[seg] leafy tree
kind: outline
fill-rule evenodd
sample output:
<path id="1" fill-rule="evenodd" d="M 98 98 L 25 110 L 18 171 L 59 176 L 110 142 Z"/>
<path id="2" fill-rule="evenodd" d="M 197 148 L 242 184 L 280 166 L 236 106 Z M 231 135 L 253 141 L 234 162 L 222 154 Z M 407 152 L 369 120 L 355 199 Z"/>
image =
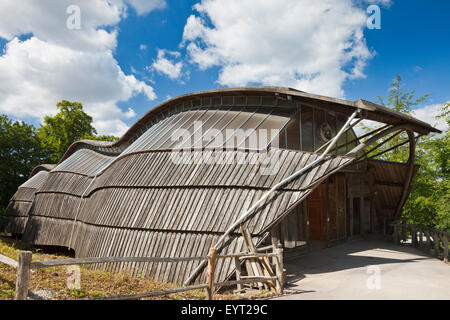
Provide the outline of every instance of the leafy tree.
<path id="1" fill-rule="evenodd" d="M 430 95 L 427 94 L 418 98 L 415 97 L 415 91 L 405 92 L 402 86 L 402 79 L 400 75 L 397 75 L 395 80 L 391 81 L 391 87 L 389 90 L 389 94 L 387 98 L 387 104 L 381 96 L 378 96 L 378 101 L 380 105 L 390 108 L 396 111 L 408 114 L 411 114 L 412 108 L 427 100 Z M 381 152 L 386 151 L 408 140 L 408 136 L 404 132 L 397 135 L 395 132 L 386 136 L 385 139 L 390 139 L 389 141 L 370 153 L 369 156 L 375 155 Z M 383 160 L 398 162 L 407 162 L 409 155 L 409 144 L 404 145 L 396 148 L 396 152 L 387 152 L 376 158 Z"/>
<path id="2" fill-rule="evenodd" d="M 103 141 L 114 142 L 118 140 L 120 138 L 110 135 L 101 135 L 97 136 L 91 135 L 87 135 L 89 136 L 85 136 L 84 139 L 90 140 Z"/>
<path id="3" fill-rule="evenodd" d="M 449 180 L 450 164 L 450 133 L 448 129 L 443 136 L 432 134 L 420 138 L 416 147 L 416 157 L 415 161 L 420 167 L 412 183 L 412 189 L 403 209 L 402 216 L 408 219 L 411 223 L 422 224 L 450 231 L 450 184 Z M 405 92 L 402 87 L 402 78 L 398 75 L 391 85 L 386 105 L 383 98 L 379 97 L 379 104 L 410 115 L 413 107 L 425 101 L 430 95 L 415 98 L 415 91 Z M 407 162 L 409 155 L 409 145 L 406 144 L 377 158 L 384 160 L 398 162 Z M 398 135 L 391 134 L 383 139 L 393 138 L 384 145 L 369 154 L 372 155 L 391 148 L 407 140 L 407 135 L 403 133 Z M 442 108 L 441 118 L 445 118 L 450 125 L 450 108 L 448 104 Z"/>
<path id="4" fill-rule="evenodd" d="M 59 111 L 55 116 L 46 116 L 44 119 L 44 123 L 38 130 L 40 138 L 44 147 L 49 151 L 50 159 L 53 163 L 57 163 L 61 158 L 71 144 L 79 140 L 86 139 L 90 139 L 111 141 L 116 138 L 109 136 L 95 136 L 96 132 L 95 128 L 92 126 L 93 118 L 83 111 L 83 105 L 78 102 L 72 102 L 65 100 L 63 100 L 57 104 Z"/>
<path id="5" fill-rule="evenodd" d="M 35 166 L 48 161 L 46 153 L 41 146 L 40 140 L 37 136 L 35 127 L 18 121 L 13 122 L 5 115 L 0 115 L 0 211 L 3 211 L 19 185 L 26 181 L 30 173 Z"/>
<path id="6" fill-rule="evenodd" d="M 33 168 L 42 163 L 57 163 L 72 143 L 79 140 L 84 139 L 107 141 L 114 141 L 118 139 L 117 137 L 104 135 L 100 136 L 95 135 L 96 131 L 92 124 L 93 118 L 83 111 L 83 107 L 81 103 L 63 100 L 57 104 L 59 111 L 55 116 L 45 116 L 44 123 L 38 130 L 33 126 L 18 121 L 13 122 L 5 115 L 0 115 L 0 213 L 5 209 L 11 197 L 17 189 L 19 185 L 26 181 Z"/>

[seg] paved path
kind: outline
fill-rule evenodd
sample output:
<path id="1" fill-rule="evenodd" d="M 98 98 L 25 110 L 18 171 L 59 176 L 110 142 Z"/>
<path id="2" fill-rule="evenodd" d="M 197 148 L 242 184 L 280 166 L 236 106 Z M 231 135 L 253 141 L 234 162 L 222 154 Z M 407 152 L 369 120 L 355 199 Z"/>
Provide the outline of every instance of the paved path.
<path id="1" fill-rule="evenodd" d="M 288 285 L 287 292 L 294 293 L 278 298 L 299 300 L 308 299 L 429 299 L 450 299 L 450 266 L 414 248 L 396 246 L 389 242 L 378 238 L 357 240 L 325 249 L 317 250 L 286 264 Z"/>

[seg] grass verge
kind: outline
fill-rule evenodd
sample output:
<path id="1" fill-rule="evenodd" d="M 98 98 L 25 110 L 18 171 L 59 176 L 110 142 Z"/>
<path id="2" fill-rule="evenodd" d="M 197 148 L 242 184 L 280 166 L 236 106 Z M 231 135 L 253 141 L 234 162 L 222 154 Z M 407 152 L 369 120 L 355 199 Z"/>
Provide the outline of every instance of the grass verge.
<path id="1" fill-rule="evenodd" d="M 176 288 L 174 284 L 158 282 L 148 278 L 132 276 L 130 272 L 124 271 L 116 273 L 100 270 L 92 270 L 80 265 L 81 282 L 80 289 L 69 289 L 67 283 L 72 274 L 67 267 L 54 267 L 31 270 L 30 291 L 35 292 L 49 299 L 67 300 L 104 297 L 111 296 L 134 294 L 145 292 Z M 33 261 L 41 261 L 72 258 L 67 254 L 28 245 L 14 239 L 0 235 L 0 254 L 17 260 L 17 253 L 21 250 L 28 250 L 33 252 Z M 14 297 L 16 273 L 15 269 L 0 263 L 0 300 L 12 300 Z M 152 300 L 205 300 L 205 290 L 194 290 L 193 291 L 148 298 Z M 256 291 L 245 295 L 228 293 L 214 295 L 216 299 L 226 300 L 267 298 L 273 293 Z"/>

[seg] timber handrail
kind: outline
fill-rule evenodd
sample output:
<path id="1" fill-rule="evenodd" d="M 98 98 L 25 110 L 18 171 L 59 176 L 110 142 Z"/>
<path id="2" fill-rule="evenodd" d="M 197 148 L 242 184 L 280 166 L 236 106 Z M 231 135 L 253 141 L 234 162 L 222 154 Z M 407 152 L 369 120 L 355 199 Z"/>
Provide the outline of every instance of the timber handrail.
<path id="1" fill-rule="evenodd" d="M 273 248 L 274 253 L 254 253 L 244 252 L 222 255 L 218 255 L 216 250 L 211 249 L 209 256 L 189 257 L 104 257 L 82 258 L 52 260 L 32 262 L 32 252 L 26 251 L 19 251 L 18 256 L 18 261 L 2 255 L 0 255 L 0 262 L 17 269 L 15 300 L 25 300 L 29 295 L 30 270 L 50 267 L 104 263 L 133 262 L 154 262 L 159 263 L 166 262 L 170 263 L 179 262 L 204 260 L 208 261 L 207 283 L 205 284 L 186 286 L 178 288 L 128 295 L 94 298 L 94 300 L 126 300 L 163 295 L 201 289 L 206 289 L 207 295 L 207 299 L 213 299 L 214 287 L 226 287 L 251 283 L 270 282 L 276 281 L 276 288 L 278 293 L 283 293 L 283 250 L 279 248 Z M 276 265 L 276 276 L 241 276 L 240 273 L 240 262 L 236 262 L 243 259 L 268 258 L 273 257 Z M 215 266 L 217 259 L 234 259 L 236 263 L 239 267 L 236 271 L 236 280 L 216 283 L 214 278 L 215 270 Z"/>
<path id="2" fill-rule="evenodd" d="M 430 227 L 418 224 L 408 224 L 405 219 L 403 219 L 394 221 L 389 225 L 393 227 L 393 239 L 395 244 L 399 245 L 401 244 L 400 240 L 406 241 L 408 229 L 410 231 L 412 246 L 417 247 L 430 254 L 433 246 L 433 255 L 438 258 L 442 253 L 443 260 L 445 263 L 449 263 L 449 245 L 450 233 Z M 401 227 L 401 237 L 399 234 L 399 230 Z M 423 242 L 425 237 L 425 243 Z"/>
<path id="3" fill-rule="evenodd" d="M 16 269 L 18 268 L 18 264 L 15 260 L 0 254 L 0 262 L 9 266 Z"/>

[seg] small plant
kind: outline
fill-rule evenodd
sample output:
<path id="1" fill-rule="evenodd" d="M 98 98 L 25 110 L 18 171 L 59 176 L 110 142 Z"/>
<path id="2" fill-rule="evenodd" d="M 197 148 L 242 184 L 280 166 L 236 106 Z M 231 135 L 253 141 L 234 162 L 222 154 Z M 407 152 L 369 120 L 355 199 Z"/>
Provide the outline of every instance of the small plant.
<path id="1" fill-rule="evenodd" d="M 73 297 L 78 298 L 82 298 L 86 296 L 85 292 L 81 289 L 71 289 L 70 291 Z"/>
<path id="2" fill-rule="evenodd" d="M 93 291 L 89 294 L 93 297 L 103 297 L 104 295 L 105 294 L 101 291 L 95 290 Z"/>
<path id="3" fill-rule="evenodd" d="M 12 289 L 9 289 L 5 290 L 1 290 L 1 294 L 0 297 L 5 299 L 9 299 L 14 297 L 14 292 L 16 292 Z"/>

